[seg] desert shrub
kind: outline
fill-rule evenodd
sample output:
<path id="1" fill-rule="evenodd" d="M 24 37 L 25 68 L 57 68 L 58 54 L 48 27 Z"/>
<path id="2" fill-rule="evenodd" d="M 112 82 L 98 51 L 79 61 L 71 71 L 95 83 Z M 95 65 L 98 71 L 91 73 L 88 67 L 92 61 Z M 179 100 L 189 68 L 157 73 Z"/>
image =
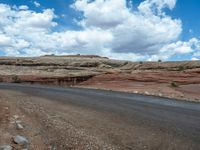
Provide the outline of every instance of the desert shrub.
<path id="1" fill-rule="evenodd" d="M 46 54 L 48 55 L 44 55 L 44 57 L 53 57 L 57 55 L 54 54 Z"/>
<path id="2" fill-rule="evenodd" d="M 159 58 L 158 62 L 162 62 L 161 58 L 160 60 Z"/>
<path id="3" fill-rule="evenodd" d="M 97 62 L 85 62 L 83 63 L 82 64 L 81 62 L 80 67 L 98 67 L 99 65 L 99 63 Z"/>
<path id="4" fill-rule="evenodd" d="M 171 87 L 178 87 L 179 85 L 178 86 L 177 82 L 173 81 L 171 83 Z"/>
<path id="5" fill-rule="evenodd" d="M 179 66 L 178 69 L 178 71 L 183 71 L 187 69 L 187 67 L 183 66 Z"/>
<path id="6" fill-rule="evenodd" d="M 143 64 L 143 61 L 140 61 L 139 64 Z"/>
<path id="7" fill-rule="evenodd" d="M 127 61 L 126 60 L 122 66 L 126 65 L 130 62 Z"/>
<path id="8" fill-rule="evenodd" d="M 122 63 L 121 62 L 111 61 L 105 61 L 104 64 L 115 68 L 116 67 L 121 67 Z"/>
<path id="9" fill-rule="evenodd" d="M 21 79 L 17 76 L 13 76 L 12 79 L 13 82 L 16 83 L 21 83 Z"/>

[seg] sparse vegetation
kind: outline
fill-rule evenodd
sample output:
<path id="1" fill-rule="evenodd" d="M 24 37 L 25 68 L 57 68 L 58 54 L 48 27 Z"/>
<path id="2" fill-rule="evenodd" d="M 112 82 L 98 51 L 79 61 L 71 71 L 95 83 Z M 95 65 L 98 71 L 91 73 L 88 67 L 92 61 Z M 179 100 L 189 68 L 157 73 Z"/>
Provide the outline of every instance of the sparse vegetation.
<path id="1" fill-rule="evenodd" d="M 44 55 L 44 57 L 55 57 L 57 55 L 53 54 L 47 54 L 49 55 Z"/>
<path id="2" fill-rule="evenodd" d="M 143 61 L 140 61 L 139 64 L 143 64 Z"/>
<path id="3" fill-rule="evenodd" d="M 21 79 L 17 76 L 13 76 L 12 79 L 13 82 L 16 83 L 21 83 Z"/>
<path id="4" fill-rule="evenodd" d="M 103 64 L 113 67 L 117 67 L 115 68 L 120 67 L 123 65 L 123 62 L 117 61 L 104 61 Z"/>
<path id="5" fill-rule="evenodd" d="M 183 71 L 187 69 L 187 67 L 183 66 L 179 66 L 178 71 Z"/>
<path id="6" fill-rule="evenodd" d="M 127 61 L 126 60 L 122 66 L 124 66 L 128 64 L 130 62 Z"/>
<path id="7" fill-rule="evenodd" d="M 173 81 L 171 83 L 171 87 L 178 87 L 180 86 L 176 83 L 178 82 Z"/>

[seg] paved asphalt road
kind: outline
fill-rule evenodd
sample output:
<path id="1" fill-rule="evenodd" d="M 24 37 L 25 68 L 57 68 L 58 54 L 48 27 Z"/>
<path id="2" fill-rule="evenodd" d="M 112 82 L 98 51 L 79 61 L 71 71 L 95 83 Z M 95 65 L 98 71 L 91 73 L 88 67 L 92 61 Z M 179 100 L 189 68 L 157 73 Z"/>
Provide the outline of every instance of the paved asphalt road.
<path id="1" fill-rule="evenodd" d="M 147 126 L 153 128 L 158 129 L 164 132 L 168 132 L 174 136 L 182 137 L 191 140 L 193 145 L 196 150 L 200 149 L 200 103 L 196 103 L 183 101 L 172 100 L 164 98 L 134 94 L 118 92 L 99 90 L 95 90 L 75 88 L 63 88 L 51 87 L 26 85 L 10 84 L 6 84 L 2 83 L 4 84 L 0 84 L 0 89 L 6 89 L 19 91 L 35 96 L 44 97 L 51 100 L 62 101 L 72 104 L 87 108 L 95 109 L 95 110 L 103 112 L 113 113 L 122 117 L 124 122 L 127 122 L 127 124 L 131 124 L 132 120 L 136 121 L 142 126 Z"/>

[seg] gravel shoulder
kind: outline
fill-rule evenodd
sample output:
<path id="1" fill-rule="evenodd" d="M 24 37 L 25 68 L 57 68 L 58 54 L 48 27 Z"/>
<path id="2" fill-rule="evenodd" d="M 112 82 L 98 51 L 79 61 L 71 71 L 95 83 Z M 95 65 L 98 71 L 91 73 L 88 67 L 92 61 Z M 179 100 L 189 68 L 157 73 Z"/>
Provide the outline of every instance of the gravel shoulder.
<path id="1" fill-rule="evenodd" d="M 72 97 L 65 97 L 66 101 L 64 101 L 55 96 L 54 98 L 50 96 L 40 96 L 36 94 L 31 95 L 25 92 L 21 92 L 17 90 L 7 90 L 0 88 L 0 145 L 10 145 L 15 149 L 21 149 L 21 146 L 13 143 L 13 136 L 20 135 L 27 137 L 29 143 L 28 148 L 31 150 L 59 149 L 57 150 L 83 150 L 88 149 L 95 150 L 102 149 L 145 150 L 195 150 L 200 149 L 198 132 L 195 136 L 190 136 L 186 130 L 185 133 L 175 132 L 170 129 L 174 128 L 178 128 L 179 126 L 174 125 L 172 120 L 171 124 L 166 119 L 160 120 L 163 124 L 166 122 L 166 126 L 159 125 L 150 120 L 142 118 L 138 118 L 137 114 L 145 108 L 137 108 L 137 110 L 133 110 L 133 114 L 123 115 L 127 111 L 116 112 L 114 110 L 102 109 L 98 106 L 102 105 L 98 103 L 89 106 L 85 106 L 80 103 L 74 103 L 68 99 Z M 25 129 L 20 130 L 16 128 L 16 120 L 19 120 Z M 194 124 L 199 122 L 200 118 L 199 114 L 195 114 L 197 119 Z M 128 110 L 129 106 L 120 106 L 120 108 L 127 107 Z M 171 125 L 173 126 L 169 128 L 167 124 Z M 145 111 L 148 113 L 148 106 Z M 191 127 L 191 134 L 194 132 Z M 181 128 L 173 130 L 182 130 Z M 198 127 L 196 131 L 200 131 Z M 165 110 L 159 112 L 163 113 Z M 188 126 L 187 130 L 190 129 Z"/>
<path id="2" fill-rule="evenodd" d="M 43 98 L 31 96 L 18 92 L 6 90 L 0 90 L 0 120 L 1 124 L 0 133 L 1 137 L 0 140 L 0 144 L 9 144 L 16 149 L 20 149 L 21 147 L 13 143 L 13 137 L 16 135 L 23 135 L 28 138 L 30 142 L 29 149 L 35 150 L 35 149 L 39 150 L 52 149 L 54 148 L 62 150 L 63 149 L 118 149 L 108 142 L 105 141 L 97 136 L 95 136 L 89 132 L 89 126 L 85 126 L 85 124 L 88 124 L 87 120 L 93 120 L 96 114 L 78 107 L 67 104 L 63 105 L 62 103 L 48 100 Z M 22 131 L 17 129 L 15 124 L 16 120 L 20 120 L 25 128 Z M 90 117 L 85 120 L 82 118 L 87 118 L 85 117 Z"/>

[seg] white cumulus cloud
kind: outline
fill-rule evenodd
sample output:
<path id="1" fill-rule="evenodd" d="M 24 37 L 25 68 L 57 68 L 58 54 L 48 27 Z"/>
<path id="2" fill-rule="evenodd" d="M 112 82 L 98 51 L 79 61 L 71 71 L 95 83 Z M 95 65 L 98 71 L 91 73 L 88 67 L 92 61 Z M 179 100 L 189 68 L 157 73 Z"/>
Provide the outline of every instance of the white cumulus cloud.
<path id="1" fill-rule="evenodd" d="M 40 7 L 41 5 L 39 2 L 35 1 L 34 0 L 34 4 L 36 7 Z"/>
<path id="2" fill-rule="evenodd" d="M 12 41 L 10 37 L 5 36 L 4 34 L 0 34 L 0 47 L 9 46 L 11 42 Z"/>
<path id="3" fill-rule="evenodd" d="M 151 15 L 153 14 L 162 15 L 164 14 L 162 10 L 164 8 L 169 8 L 171 10 L 175 7 L 176 3 L 176 0 L 146 0 L 140 4 L 138 8 L 140 12 L 144 13 L 145 14 Z"/>
<path id="4" fill-rule="evenodd" d="M 173 19 L 169 16 L 163 15 L 161 16 L 153 13 L 155 7 L 160 12 L 165 7 L 173 8 L 175 4 L 175 1 L 169 0 L 161 0 L 155 1 L 151 0 L 147 0 L 140 4 L 137 11 L 132 11 L 128 8 L 125 0 L 98 0 L 90 2 L 86 0 L 79 0 L 74 3 L 73 7 L 78 11 L 83 11 L 84 19 L 80 21 L 82 25 L 86 28 L 100 28 L 107 31 L 111 32 L 113 36 L 113 39 L 109 46 L 113 52 L 124 53 L 130 53 L 146 55 L 152 55 L 157 54 L 164 45 L 177 40 L 180 35 L 182 31 L 182 24 L 181 20 L 177 19 Z"/>
<path id="5" fill-rule="evenodd" d="M 22 5 L 18 7 L 20 8 L 18 9 L 23 10 L 28 10 L 30 8 L 26 5 Z"/>
<path id="6" fill-rule="evenodd" d="M 34 56 L 54 53 L 55 54 L 95 54 L 117 59 L 138 60 L 156 60 L 160 59 L 167 60 L 176 55 L 182 55 L 189 54 L 196 58 L 200 56 L 200 41 L 196 38 L 189 39 L 188 41 L 181 41 L 179 37 L 182 33 L 182 21 L 177 18 L 173 18 L 165 13 L 165 8 L 172 10 L 176 4 L 176 0 L 146 0 L 140 3 L 137 9 L 133 10 L 130 2 L 125 0 L 95 0 L 91 1 L 87 0 L 76 0 L 70 7 L 83 14 L 78 21 L 75 17 L 77 24 L 83 29 L 78 31 L 67 29 L 59 32 L 55 30 L 55 27 L 59 27 L 59 25 L 55 20 L 57 17 L 53 9 L 45 9 L 41 12 L 37 12 L 29 9 L 26 5 L 15 7 L 5 4 L 0 4 L 0 49 L 3 50 L 6 55 L 15 55 Z M 41 6 L 36 0 L 34 3 L 36 7 Z"/>

